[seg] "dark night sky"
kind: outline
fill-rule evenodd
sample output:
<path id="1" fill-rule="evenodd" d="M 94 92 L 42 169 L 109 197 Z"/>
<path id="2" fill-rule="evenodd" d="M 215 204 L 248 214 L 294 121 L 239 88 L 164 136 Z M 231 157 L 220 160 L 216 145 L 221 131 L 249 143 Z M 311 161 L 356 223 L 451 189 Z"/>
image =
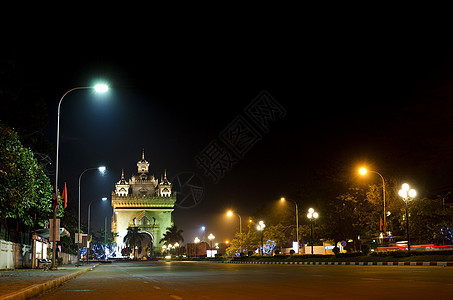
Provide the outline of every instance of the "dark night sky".
<path id="1" fill-rule="evenodd" d="M 196 172 L 206 185 L 206 196 L 199 206 L 189 209 L 175 209 L 174 222 L 184 230 L 186 242 L 194 239 L 203 224 L 221 240 L 230 239 L 237 225 L 223 216 L 229 207 L 241 213 L 243 221 L 264 203 L 270 203 L 284 195 L 292 195 L 319 170 L 340 166 L 352 173 L 359 162 L 366 162 L 383 173 L 407 178 L 424 193 L 428 194 L 452 183 L 453 173 L 450 166 L 453 162 L 451 97 L 453 93 L 452 53 L 450 48 L 421 39 L 403 39 L 399 36 L 334 32 L 319 33 L 282 36 L 270 33 L 250 38 L 219 37 L 208 40 L 178 39 L 170 44 L 155 40 L 149 42 L 92 45 L 87 50 L 67 51 L 51 50 L 41 53 L 21 51 L 15 57 L 35 84 L 42 86 L 48 98 L 49 123 L 46 132 L 51 142 L 55 143 L 56 114 L 58 98 L 71 87 L 94 84 L 98 78 L 107 81 L 112 89 L 107 95 L 97 96 L 89 91 L 77 91 L 67 96 L 63 102 L 61 116 L 60 180 L 69 184 L 72 208 L 76 209 L 78 176 L 84 169 L 105 164 L 109 171 L 103 178 L 94 172 L 84 174 L 82 190 L 82 217 L 85 218 L 89 201 L 110 195 L 124 168 L 127 179 L 134 173 L 143 147 L 151 169 L 158 178 L 166 167 L 169 179 L 183 171 Z M 262 90 L 268 91 L 287 112 L 284 118 L 271 123 L 269 130 L 216 185 L 196 165 L 194 158 L 232 122 Z M 101 227 L 106 214 L 111 215 L 111 207 L 99 202 L 92 205 L 94 227 Z"/>

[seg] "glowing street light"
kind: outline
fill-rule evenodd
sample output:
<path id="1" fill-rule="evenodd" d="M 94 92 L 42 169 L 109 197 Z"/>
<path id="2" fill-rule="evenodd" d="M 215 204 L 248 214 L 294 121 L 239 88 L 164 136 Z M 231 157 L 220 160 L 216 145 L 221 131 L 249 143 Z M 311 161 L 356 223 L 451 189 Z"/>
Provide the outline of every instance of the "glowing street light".
<path id="1" fill-rule="evenodd" d="M 385 181 L 383 176 L 379 173 L 375 171 L 370 171 L 363 167 L 359 169 L 359 174 L 363 176 L 365 176 L 368 172 L 376 174 L 380 176 L 382 180 L 383 192 L 383 226 L 382 231 L 387 233 L 388 231 L 386 220 L 386 198 Z"/>
<path id="2" fill-rule="evenodd" d="M 97 84 L 93 87 L 97 93 L 104 93 L 108 91 L 109 89 L 108 85 L 104 84 Z"/>
<path id="3" fill-rule="evenodd" d="M 307 217 L 310 221 L 311 229 L 311 254 L 314 254 L 313 245 L 314 244 L 313 239 L 313 221 L 319 217 L 319 215 L 313 208 L 309 208 L 308 212 Z"/>
<path id="4" fill-rule="evenodd" d="M 398 193 L 401 198 L 402 196 L 404 203 L 405 201 L 406 209 L 406 231 L 408 242 L 408 252 L 410 252 L 410 242 L 409 223 L 408 204 L 408 202 L 414 199 L 417 193 L 414 189 L 410 189 L 410 188 L 409 184 L 405 183 L 402 186 L 402 188 Z"/>
<path id="5" fill-rule="evenodd" d="M 212 240 L 216 238 L 215 237 L 211 232 L 210 235 L 209 234 L 208 238 L 210 241 L 210 249 L 212 252 Z"/>
<path id="6" fill-rule="evenodd" d="M 81 183 L 82 175 L 86 172 L 92 170 L 97 170 L 103 175 L 105 172 L 106 168 L 105 166 L 101 166 L 99 167 L 86 169 L 80 174 L 78 184 L 78 210 L 78 246 L 77 265 L 79 265 L 80 259 L 80 248 L 81 238 L 80 219 L 80 209 L 81 187 Z"/>
<path id="7" fill-rule="evenodd" d="M 259 221 L 259 223 L 256 228 L 257 228 L 257 230 L 261 232 L 261 255 L 263 255 L 263 247 L 264 249 L 263 240 L 263 233 L 265 226 L 264 222 L 263 221 Z"/>
<path id="8" fill-rule="evenodd" d="M 295 204 L 296 222 L 296 235 L 297 249 L 295 249 L 295 251 L 298 255 L 299 253 L 299 233 L 298 226 L 299 228 L 298 217 L 298 207 L 297 203 L 293 200 L 294 204 Z M 287 200 L 283 197 L 281 197 L 280 201 L 283 202 L 284 202 Z"/>
<path id="9" fill-rule="evenodd" d="M 237 217 L 238 215 L 239 221 L 239 228 L 240 238 L 240 242 L 239 251 L 242 252 L 242 222 L 241 217 L 240 215 L 236 213 Z M 229 217 L 233 216 L 234 212 L 231 210 L 230 209 L 227 213 L 228 218 Z"/>
<path id="10" fill-rule="evenodd" d="M 102 93 L 106 92 L 109 88 L 105 85 L 100 85 L 85 87 L 76 87 L 69 90 L 61 97 L 58 104 L 57 117 L 57 130 L 56 145 L 55 178 L 55 184 L 56 194 L 58 198 L 58 186 L 59 164 L 59 155 L 60 123 L 60 116 L 61 104 L 65 96 L 70 93 L 76 90 L 87 89 L 94 89 L 99 92 Z M 53 239 L 52 252 L 52 258 L 53 256 L 52 262 L 51 269 L 55 269 L 55 265 L 56 249 L 56 243 L 55 239 L 57 227 L 53 225 L 53 230 L 52 235 Z M 54 210 L 53 222 L 56 224 L 57 213 L 58 207 L 58 202 Z"/>
<path id="11" fill-rule="evenodd" d="M 197 254 L 198 244 L 200 241 L 201 240 L 197 237 L 196 236 L 194 240 L 195 246 L 195 257 L 197 257 Z"/>

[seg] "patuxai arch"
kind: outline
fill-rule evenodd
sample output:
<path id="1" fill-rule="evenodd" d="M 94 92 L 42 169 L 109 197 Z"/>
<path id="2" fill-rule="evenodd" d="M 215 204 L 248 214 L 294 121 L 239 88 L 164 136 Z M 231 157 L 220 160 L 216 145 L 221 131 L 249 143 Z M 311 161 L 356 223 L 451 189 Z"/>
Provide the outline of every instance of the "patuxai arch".
<path id="1" fill-rule="evenodd" d="M 145 154 L 143 149 L 141 159 L 137 163 L 137 173 L 133 175 L 128 181 L 124 178 L 124 168 L 121 174 L 121 178 L 115 185 L 115 189 L 112 193 L 112 204 L 113 208 L 112 225 L 112 232 L 117 235 L 114 239 L 118 246 L 116 253 L 116 257 L 122 257 L 121 250 L 126 247 L 123 241 L 124 237 L 127 233 L 127 227 L 138 227 L 144 236 L 138 258 L 145 256 L 147 247 L 151 245 L 151 251 L 160 251 L 163 244 L 159 243 L 167 229 L 173 225 L 172 215 L 176 198 L 175 193 L 172 193 L 172 185 L 167 179 L 166 170 L 159 181 L 149 170 L 150 163 L 145 160 Z"/>

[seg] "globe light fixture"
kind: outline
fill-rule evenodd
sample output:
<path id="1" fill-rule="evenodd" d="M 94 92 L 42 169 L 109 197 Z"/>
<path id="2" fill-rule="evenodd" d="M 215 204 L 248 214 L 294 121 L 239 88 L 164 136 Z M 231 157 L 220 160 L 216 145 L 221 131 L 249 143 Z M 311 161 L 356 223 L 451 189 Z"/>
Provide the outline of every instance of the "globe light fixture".
<path id="1" fill-rule="evenodd" d="M 410 252 L 410 242 L 409 223 L 408 202 L 409 202 L 415 198 L 416 194 L 417 194 L 415 190 L 410 188 L 409 184 L 405 183 L 404 183 L 398 193 L 399 196 L 402 197 L 406 207 L 406 232 L 408 243 L 408 252 Z"/>
<path id="2" fill-rule="evenodd" d="M 319 217 L 319 215 L 313 208 L 309 208 L 308 212 L 307 217 L 308 218 L 310 222 L 311 232 L 311 254 L 314 254 L 313 243 L 313 221 Z"/>

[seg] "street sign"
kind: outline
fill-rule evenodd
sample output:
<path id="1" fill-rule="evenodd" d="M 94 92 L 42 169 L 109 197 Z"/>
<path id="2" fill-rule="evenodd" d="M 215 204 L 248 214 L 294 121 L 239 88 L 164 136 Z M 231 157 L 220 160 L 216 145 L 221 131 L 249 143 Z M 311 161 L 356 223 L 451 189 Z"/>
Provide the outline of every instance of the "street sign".
<path id="1" fill-rule="evenodd" d="M 342 247 L 345 247 L 347 244 L 347 242 L 343 240 L 344 241 L 340 241 L 342 242 L 340 243 Z"/>

